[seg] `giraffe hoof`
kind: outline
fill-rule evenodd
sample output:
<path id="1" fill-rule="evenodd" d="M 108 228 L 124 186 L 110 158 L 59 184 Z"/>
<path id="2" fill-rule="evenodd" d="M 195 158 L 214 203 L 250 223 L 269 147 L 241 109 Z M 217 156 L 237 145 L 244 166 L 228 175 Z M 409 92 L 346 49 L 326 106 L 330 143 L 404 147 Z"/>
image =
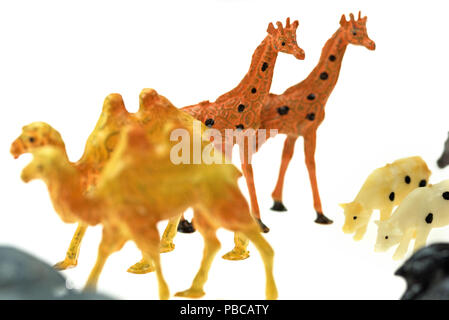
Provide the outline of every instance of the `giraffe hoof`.
<path id="1" fill-rule="evenodd" d="M 273 206 L 271 208 L 272 211 L 276 211 L 281 212 L 287 211 L 287 209 L 281 201 L 276 201 L 275 199 Z"/>
<path id="2" fill-rule="evenodd" d="M 263 233 L 268 233 L 270 230 L 261 220 L 260 218 L 256 218 L 256 222 L 257 221 L 259 225 L 262 230 Z"/>
<path id="3" fill-rule="evenodd" d="M 316 217 L 315 223 L 326 225 L 334 223 L 333 222 L 333 221 L 326 217 L 323 213 L 319 212 L 317 212 L 317 219 Z"/>
<path id="4" fill-rule="evenodd" d="M 177 228 L 178 232 L 185 233 L 193 233 L 196 231 L 192 223 L 186 220 L 181 220 L 179 223 Z"/>

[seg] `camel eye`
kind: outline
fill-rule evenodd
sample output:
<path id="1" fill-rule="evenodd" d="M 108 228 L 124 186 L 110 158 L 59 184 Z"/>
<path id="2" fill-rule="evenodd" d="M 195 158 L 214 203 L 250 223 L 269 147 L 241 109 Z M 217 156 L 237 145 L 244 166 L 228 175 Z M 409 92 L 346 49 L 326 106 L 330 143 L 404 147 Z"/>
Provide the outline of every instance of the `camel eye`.
<path id="1" fill-rule="evenodd" d="M 29 137 L 29 139 L 28 139 L 30 143 L 34 143 L 35 142 L 35 138 L 33 137 Z"/>
<path id="2" fill-rule="evenodd" d="M 387 236 L 385 236 L 385 239 L 388 240 L 390 238 Z"/>
<path id="3" fill-rule="evenodd" d="M 355 216 L 354 215 L 353 220 L 357 220 L 357 216 Z"/>

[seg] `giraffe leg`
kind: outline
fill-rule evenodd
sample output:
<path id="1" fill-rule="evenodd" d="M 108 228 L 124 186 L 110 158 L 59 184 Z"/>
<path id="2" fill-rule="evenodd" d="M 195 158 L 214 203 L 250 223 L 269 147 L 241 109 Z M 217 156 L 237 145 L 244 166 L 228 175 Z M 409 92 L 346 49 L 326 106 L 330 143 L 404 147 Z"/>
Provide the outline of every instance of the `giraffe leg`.
<path id="1" fill-rule="evenodd" d="M 257 199 L 254 181 L 253 173 L 252 164 L 249 163 L 248 164 L 246 158 L 242 164 L 242 170 L 244 174 L 247 185 L 249 191 L 251 204 L 252 214 L 258 223 L 263 232 L 265 233 L 269 232 L 270 229 L 262 222 L 260 215 L 260 211 Z"/>
<path id="2" fill-rule="evenodd" d="M 193 233 L 196 231 L 193 225 L 193 220 L 190 222 L 184 218 L 183 214 L 182 217 L 178 225 L 177 226 L 177 231 L 183 233 Z"/>
<path id="3" fill-rule="evenodd" d="M 266 299 L 270 300 L 274 300 L 278 298 L 278 293 L 273 274 L 273 266 L 274 252 L 272 248 L 262 235 L 256 230 L 249 231 L 239 231 L 253 243 L 259 252 L 264 263 L 266 275 Z"/>
<path id="4" fill-rule="evenodd" d="M 167 300 L 169 297 L 169 289 L 167 284 L 163 276 L 160 261 L 160 242 L 159 233 L 157 229 L 156 224 L 149 224 L 143 227 L 139 226 L 130 226 L 133 231 L 134 239 L 137 245 L 143 254 L 143 259 L 147 261 L 151 261 L 154 266 L 155 271 L 158 282 L 159 296 L 161 300 Z"/>
<path id="5" fill-rule="evenodd" d="M 399 260 L 403 258 L 406 254 L 409 246 L 409 244 L 413 236 L 414 232 L 414 230 L 407 232 L 402 238 L 393 256 L 394 261 L 395 260 Z"/>
<path id="6" fill-rule="evenodd" d="M 282 195 L 285 175 L 289 164 L 293 156 L 295 143 L 298 137 L 291 136 L 287 136 L 286 141 L 285 139 L 284 146 L 282 156 L 281 164 L 278 178 L 275 189 L 272 193 L 272 197 L 274 201 L 273 208 L 272 206 L 271 210 L 276 211 L 287 211 L 287 209 L 284 205 L 282 199 Z"/>
<path id="7" fill-rule="evenodd" d="M 414 245 L 414 252 L 415 252 L 426 245 L 426 242 L 429 234 L 432 228 L 430 227 L 426 227 L 428 228 L 422 228 L 418 230 L 420 231 L 415 231 L 416 234 L 415 235 L 416 237 Z"/>
<path id="8" fill-rule="evenodd" d="M 102 239 L 99 247 L 97 259 L 95 265 L 92 270 L 90 274 L 86 284 L 84 290 L 91 290 L 95 292 L 98 281 L 100 275 L 108 257 L 113 253 L 120 250 L 123 246 L 127 240 L 127 239 L 123 237 L 117 229 L 104 227 Z"/>
<path id="9" fill-rule="evenodd" d="M 328 218 L 324 215 L 322 210 L 320 197 L 317 184 L 316 175 L 315 161 L 316 137 L 316 131 L 314 131 L 304 136 L 304 145 L 305 159 L 313 194 L 314 202 L 314 207 L 316 211 L 317 215 L 315 222 L 321 224 L 330 224 L 334 222 Z"/>
<path id="10" fill-rule="evenodd" d="M 248 239 L 238 232 L 234 232 L 234 241 L 235 245 L 233 249 L 229 252 L 225 254 L 222 258 L 228 260 L 243 260 L 248 258 L 249 256 L 249 252 L 247 249 L 248 243 L 249 243 Z"/>
<path id="11" fill-rule="evenodd" d="M 206 220 L 199 215 L 195 215 L 198 230 L 202 235 L 204 239 L 204 247 L 203 256 L 202 260 L 201 265 L 194 279 L 190 288 L 184 291 L 179 292 L 175 294 L 175 296 L 182 297 L 195 298 L 199 298 L 205 295 L 205 293 L 203 289 L 208 277 L 208 273 L 211 267 L 212 262 L 220 248 L 220 243 L 216 236 L 216 232 L 215 228 L 210 225 Z"/>
<path id="12" fill-rule="evenodd" d="M 72 239 L 64 260 L 55 264 L 53 268 L 57 270 L 63 270 L 77 266 L 77 261 L 79 254 L 80 249 L 80 245 L 88 225 L 82 224 L 84 223 L 79 223 L 75 233 Z"/>

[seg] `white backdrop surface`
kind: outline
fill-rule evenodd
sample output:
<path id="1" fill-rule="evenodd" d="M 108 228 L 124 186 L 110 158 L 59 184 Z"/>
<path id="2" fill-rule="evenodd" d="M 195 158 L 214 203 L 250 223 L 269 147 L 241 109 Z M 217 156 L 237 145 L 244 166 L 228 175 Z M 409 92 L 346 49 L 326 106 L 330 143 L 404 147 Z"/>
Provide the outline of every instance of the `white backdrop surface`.
<path id="1" fill-rule="evenodd" d="M 349 46 L 344 59 L 339 81 L 326 106 L 326 118 L 319 129 L 316 156 L 318 181 L 325 214 L 335 221 L 331 226 L 316 225 L 311 192 L 300 138 L 285 181 L 284 202 L 289 211 L 284 213 L 271 212 L 271 194 L 277 177 L 284 137 L 278 136 L 267 143 L 253 159 L 256 186 L 263 220 L 272 230 L 266 237 L 275 250 L 275 274 L 281 299 L 398 299 L 405 288 L 404 281 L 392 274 L 401 263 L 391 260 L 392 250 L 382 254 L 373 252 L 376 230 L 373 223 L 363 241 L 355 242 L 341 231 L 344 219 L 339 203 L 352 201 L 367 175 L 374 169 L 402 157 L 419 155 L 426 160 L 433 173 L 431 183 L 449 178 L 449 169 L 439 170 L 435 163 L 440 154 L 449 129 L 449 112 L 447 98 L 447 79 L 449 72 L 447 32 L 449 27 L 447 1 L 282 1 L 218 0 L 204 1 L 17 1 L 0 2 L 0 91 L 2 111 L 0 145 L 1 177 L 0 244 L 20 247 L 52 264 L 63 259 L 76 226 L 63 224 L 54 212 L 43 182 L 21 183 L 20 171 L 30 159 L 30 154 L 15 160 L 9 154 L 9 145 L 20 133 L 22 126 L 33 121 L 46 121 L 60 131 L 65 141 L 70 159 L 74 162 L 81 156 L 86 139 L 97 121 L 105 95 L 114 92 L 122 94 L 129 111 L 137 111 L 139 91 L 150 86 L 180 107 L 208 99 L 212 100 L 236 86 L 248 69 L 252 53 L 265 36 L 268 23 L 289 17 L 300 20 L 297 36 L 299 45 L 307 52 L 304 62 L 280 53 L 278 58 L 271 92 L 279 93 L 304 79 L 316 64 L 325 42 L 338 28 L 341 15 L 359 11 L 368 16 L 368 34 L 377 44 L 376 52 L 360 47 Z M 250 246 L 252 256 L 245 261 L 233 262 L 223 260 L 219 257 L 232 247 L 233 234 L 224 230 L 219 230 L 222 248 L 213 265 L 205 288 L 208 299 L 263 299 L 265 282 L 262 262 L 254 248 Z M 99 290 L 122 299 L 157 299 L 157 286 L 154 274 L 134 275 L 126 272 L 126 268 L 141 258 L 134 244 L 130 243 L 109 259 L 99 282 Z M 188 288 L 199 265 L 202 253 L 202 237 L 197 233 L 190 235 L 178 234 L 175 252 L 162 255 L 164 272 L 172 293 Z M 82 288 L 94 263 L 102 227 L 89 228 L 82 244 L 78 267 L 63 272 L 72 287 Z M 449 227 L 431 232 L 429 242 L 449 241 Z M 243 177 L 239 182 L 246 197 L 248 193 Z"/>

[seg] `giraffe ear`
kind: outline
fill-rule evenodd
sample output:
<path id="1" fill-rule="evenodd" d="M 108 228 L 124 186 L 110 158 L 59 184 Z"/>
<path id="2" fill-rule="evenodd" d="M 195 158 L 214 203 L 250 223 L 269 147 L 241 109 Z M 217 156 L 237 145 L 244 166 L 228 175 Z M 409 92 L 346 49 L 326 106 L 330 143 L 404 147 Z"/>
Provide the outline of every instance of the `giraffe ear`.
<path id="1" fill-rule="evenodd" d="M 348 22 L 346 19 L 345 15 L 343 14 L 341 18 L 340 23 L 341 26 L 345 26 Z"/>
<path id="2" fill-rule="evenodd" d="M 268 26 L 267 31 L 269 34 L 274 35 L 276 31 L 275 27 L 274 27 L 273 23 L 270 22 Z"/>

